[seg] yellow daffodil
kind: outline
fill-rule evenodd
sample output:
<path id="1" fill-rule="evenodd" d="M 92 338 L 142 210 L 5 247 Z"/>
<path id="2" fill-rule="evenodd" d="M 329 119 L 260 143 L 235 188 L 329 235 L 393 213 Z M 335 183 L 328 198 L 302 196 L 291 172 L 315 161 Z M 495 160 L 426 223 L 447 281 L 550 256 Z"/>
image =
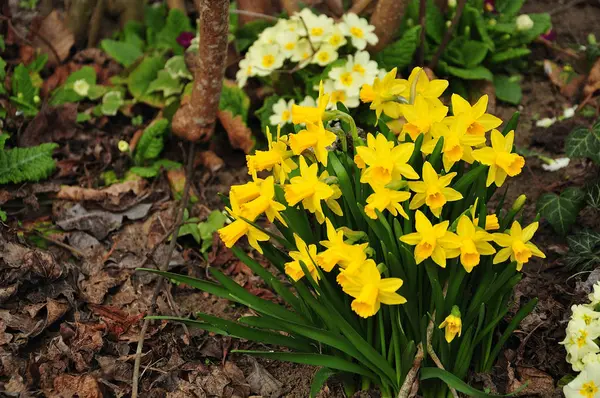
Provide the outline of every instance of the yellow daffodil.
<path id="1" fill-rule="evenodd" d="M 460 256 L 460 260 L 465 270 L 469 273 L 479 264 L 481 255 L 490 255 L 496 252 L 492 245 L 487 243 L 493 239 L 492 235 L 475 225 L 468 216 L 464 215 L 459 219 L 456 234 L 456 238 L 451 238 L 460 246 L 457 249 L 451 248 L 446 251 L 448 258 L 452 258 Z"/>
<path id="2" fill-rule="evenodd" d="M 272 171 L 278 183 L 283 184 L 291 171 L 297 168 L 296 163 L 291 159 L 292 151 L 287 150 L 287 144 L 284 137 L 280 137 L 280 129 L 278 126 L 277 136 L 277 140 L 274 142 L 267 126 L 266 134 L 268 141 L 268 151 L 256 150 L 254 155 L 246 155 L 248 174 L 252 175 L 256 180 L 258 171 Z"/>
<path id="3" fill-rule="evenodd" d="M 263 180 L 259 178 L 255 178 L 254 180 L 244 184 L 231 186 L 230 191 L 230 198 L 235 198 L 236 204 L 241 205 L 251 201 L 259 197 L 261 192 L 260 189 Z"/>
<path id="4" fill-rule="evenodd" d="M 335 185 L 329 185 L 323 181 L 329 176 L 325 170 L 322 174 L 320 179 L 318 175 L 318 166 L 316 162 L 309 167 L 304 158 L 300 156 L 300 176 L 293 177 L 290 181 L 290 184 L 284 186 L 285 196 L 286 200 L 291 207 L 302 201 L 304 208 L 310 212 L 315 214 L 319 223 L 323 223 L 325 218 L 321 204 L 321 200 L 325 200 L 329 208 L 337 215 L 343 215 L 342 211 L 339 205 L 335 200 L 341 196 L 339 188 Z"/>
<path id="5" fill-rule="evenodd" d="M 470 164 L 475 160 L 472 155 L 473 149 L 471 148 L 485 143 L 485 136 L 466 135 L 466 118 L 460 117 L 448 126 L 444 123 L 435 123 L 431 129 L 432 140 L 428 141 L 423 144 L 421 149 L 424 154 L 431 154 L 435 148 L 440 137 L 443 137 L 442 159 L 445 171 L 449 171 L 456 162 L 462 160 Z"/>
<path id="6" fill-rule="evenodd" d="M 377 215 L 375 210 L 382 212 L 387 209 L 391 214 L 395 216 L 399 213 L 405 218 L 409 218 L 401 204 L 409 199 L 411 195 L 410 192 L 404 191 L 397 191 L 389 189 L 382 185 L 373 186 L 374 192 L 367 199 L 367 204 L 364 209 L 367 216 L 373 219 L 377 219 Z"/>
<path id="7" fill-rule="evenodd" d="M 486 113 L 488 102 L 488 96 L 484 95 L 472 106 L 467 101 L 457 94 L 453 94 L 451 98 L 453 113 L 456 116 L 463 115 L 467 120 L 467 128 L 466 133 L 470 135 L 480 136 L 483 137 L 486 132 L 496 128 L 502 124 L 502 120 L 490 114 Z"/>
<path id="8" fill-rule="evenodd" d="M 289 140 L 291 149 L 295 155 L 299 155 L 304 151 L 310 148 L 314 149 L 315 156 L 319 162 L 327 167 L 328 153 L 327 147 L 331 145 L 336 139 L 336 134 L 325 129 L 322 122 L 318 121 L 317 123 L 306 122 L 306 129 L 302 130 L 296 134 L 291 134 Z"/>
<path id="9" fill-rule="evenodd" d="M 402 133 L 405 133 L 409 135 L 414 142 L 420 134 L 429 135 L 432 124 L 441 122 L 447 114 L 448 110 L 447 106 L 440 106 L 434 107 L 427 102 L 423 96 L 418 95 L 413 104 L 405 104 L 401 105 L 401 110 L 406 122 L 403 126 Z"/>
<path id="10" fill-rule="evenodd" d="M 413 168 L 408 163 L 414 149 L 414 144 L 410 143 L 405 143 L 395 146 L 393 141 L 388 141 L 382 133 L 375 136 L 368 134 L 367 139 L 367 146 L 360 146 L 356 148 L 357 155 L 362 163 L 368 166 L 361 174 L 361 182 L 373 185 L 384 185 L 394 180 L 399 180 L 403 177 L 410 179 L 418 179 L 419 177 Z"/>
<path id="11" fill-rule="evenodd" d="M 243 213 L 235 196 L 230 196 L 231 208 L 227 209 L 229 213 L 234 219 L 234 221 L 228 225 L 218 230 L 218 233 L 221 239 L 228 248 L 231 248 L 242 236 L 246 235 L 251 246 L 262 254 L 263 251 L 258 242 L 269 240 L 269 236 L 239 217 L 242 217 L 254 222 L 251 218 L 252 215 L 247 213 Z"/>
<path id="12" fill-rule="evenodd" d="M 433 261 L 441 267 L 445 269 L 447 256 L 445 250 L 448 248 L 458 248 L 458 244 L 454 233 L 447 231 L 450 221 L 444 221 L 434 226 L 421 211 L 417 210 L 415 216 L 416 220 L 415 224 L 416 232 L 404 235 L 399 239 L 403 242 L 410 245 L 415 245 L 414 255 L 417 265 L 426 259 L 431 257 Z"/>
<path id="13" fill-rule="evenodd" d="M 488 231 L 498 230 L 500 227 L 498 218 L 496 214 L 486 215 L 485 226 L 485 230 Z M 479 220 L 478 218 L 474 218 L 473 223 L 475 225 L 479 225 Z"/>
<path id="14" fill-rule="evenodd" d="M 367 318 L 376 314 L 380 307 L 381 303 L 389 305 L 404 304 L 407 300 L 396 292 L 403 284 L 402 278 L 388 278 L 382 279 L 376 264 L 373 260 L 369 259 L 357 267 L 358 272 L 346 273 L 342 286 L 343 291 L 354 298 L 351 304 L 352 310 L 357 313 L 360 317 Z"/>
<path id="15" fill-rule="evenodd" d="M 423 204 L 427 205 L 435 216 L 439 217 L 443 206 L 449 201 L 456 201 L 463 198 L 462 194 L 455 190 L 448 187 L 452 179 L 456 176 L 455 172 L 447 174 L 443 176 L 439 176 L 429 162 L 424 162 L 422 173 L 423 171 L 422 181 L 408 182 L 408 187 L 416 193 L 410 203 L 409 208 L 412 210 L 420 208 Z"/>
<path id="16" fill-rule="evenodd" d="M 292 105 L 292 122 L 295 124 L 308 123 L 317 124 L 322 121 L 325 110 L 330 101 L 330 95 L 324 93 L 324 88 L 323 81 L 321 81 L 319 87 L 319 95 L 317 101 L 317 106 L 315 107 L 296 105 Z"/>
<path id="17" fill-rule="evenodd" d="M 274 181 L 274 176 L 270 176 L 261 182 L 260 187 L 260 192 L 258 197 L 248 202 L 241 205 L 241 209 L 242 213 L 251 215 L 248 218 L 253 220 L 257 218 L 260 214 L 265 213 L 270 222 L 273 222 L 276 217 L 285 227 L 287 225 L 279 212 L 286 210 L 284 205 L 273 200 L 275 194 Z"/>
<path id="18" fill-rule="evenodd" d="M 408 80 L 401 80 L 402 82 L 406 82 L 406 88 L 400 95 L 410 100 L 412 88 L 416 81 L 415 91 L 415 95 L 420 95 L 433 107 L 439 107 L 443 105 L 439 99 L 450 83 L 446 80 L 438 79 L 434 79 L 430 81 L 427 75 L 423 69 L 419 67 L 415 67 L 409 76 Z"/>
<path id="19" fill-rule="evenodd" d="M 545 258 L 545 255 L 537 246 L 530 242 L 534 234 L 538 230 L 539 222 L 534 222 L 523 229 L 518 221 L 514 221 L 508 233 L 493 233 L 493 241 L 503 248 L 499 250 L 493 260 L 494 264 L 500 263 L 505 261 L 509 258 L 513 261 L 517 261 L 517 270 L 520 271 L 525 263 L 529 262 L 530 258 L 534 256 Z"/>
<path id="20" fill-rule="evenodd" d="M 460 310 L 457 306 L 453 306 L 451 312 L 439 326 L 439 329 L 445 329 L 445 338 L 448 343 L 452 342 L 457 335 L 460 337 L 462 332 L 462 323 Z"/>
<path id="21" fill-rule="evenodd" d="M 397 119 L 401 114 L 400 104 L 397 100 L 398 96 L 407 89 L 407 83 L 396 78 L 397 68 L 394 68 L 383 77 L 383 79 L 375 78 L 372 85 L 364 84 L 360 91 L 360 100 L 365 103 L 370 103 L 370 109 L 375 110 L 378 120 L 382 113 L 392 118 Z"/>
<path id="22" fill-rule="evenodd" d="M 514 137 L 514 131 L 510 131 L 505 137 L 498 130 L 494 129 L 491 133 L 491 138 L 492 146 L 479 149 L 473 151 L 473 155 L 474 159 L 485 165 L 490 165 L 486 183 L 488 187 L 494 182 L 498 187 L 502 186 L 507 176 L 516 176 L 520 173 L 525 163 L 524 157 L 512 152 Z"/>
<path id="23" fill-rule="evenodd" d="M 344 232 L 340 230 L 336 230 L 330 220 L 326 218 L 327 234 L 328 240 L 319 241 L 326 250 L 318 254 L 316 260 L 317 264 L 326 272 L 330 272 L 336 264 L 345 269 L 353 263 L 363 263 L 366 259 L 366 255 L 365 251 L 368 245 L 367 243 L 356 245 L 347 244 L 344 240 Z"/>
<path id="24" fill-rule="evenodd" d="M 317 281 L 320 279 L 317 268 L 314 263 L 317 255 L 317 248 L 315 244 L 307 245 L 298 235 L 294 234 L 295 244 L 298 251 L 293 251 L 288 254 L 294 260 L 284 264 L 285 273 L 295 281 L 300 280 L 305 274 L 300 263 L 302 262 L 314 280 Z"/>

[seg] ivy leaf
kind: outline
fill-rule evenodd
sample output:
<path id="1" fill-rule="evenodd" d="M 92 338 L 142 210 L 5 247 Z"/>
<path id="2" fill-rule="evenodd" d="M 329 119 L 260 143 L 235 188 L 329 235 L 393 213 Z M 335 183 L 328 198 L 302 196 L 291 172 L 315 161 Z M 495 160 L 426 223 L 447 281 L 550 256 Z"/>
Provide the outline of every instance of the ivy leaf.
<path id="1" fill-rule="evenodd" d="M 162 151 L 164 144 L 163 140 L 169 124 L 166 119 L 160 119 L 146 127 L 135 149 L 134 158 L 134 163 L 139 166 L 143 164 L 146 160 L 156 159 Z"/>
<path id="2" fill-rule="evenodd" d="M 553 193 L 549 193 L 541 196 L 537 203 L 537 210 L 552 226 L 556 232 L 562 235 L 566 235 L 570 228 L 575 222 L 578 214 L 582 207 L 584 202 L 584 193 L 581 189 L 575 188 L 569 188 L 560 194 L 560 196 Z"/>
<path id="3" fill-rule="evenodd" d="M 240 115 L 245 124 L 247 120 L 250 103 L 250 99 L 244 91 L 235 84 L 230 82 L 224 81 L 219 106 L 219 110 L 224 111 L 229 111 L 234 117 Z"/>
<path id="4" fill-rule="evenodd" d="M 188 16 L 180 10 L 175 8 L 170 10 L 166 20 L 166 24 L 165 25 L 156 36 L 157 41 L 156 46 L 160 48 L 164 48 L 171 49 L 177 55 L 182 55 L 184 52 L 184 48 L 176 42 L 177 37 L 183 32 L 193 32 Z"/>
<path id="5" fill-rule="evenodd" d="M 600 211 L 600 182 L 598 181 L 593 184 L 592 185 L 587 187 L 586 194 L 586 201 L 589 206 L 597 210 L 598 211 Z"/>
<path id="6" fill-rule="evenodd" d="M 517 76 L 510 77 L 505 75 L 495 75 L 494 78 L 495 93 L 498 99 L 502 101 L 517 105 L 521 102 L 522 96 L 522 91 Z"/>
<path id="7" fill-rule="evenodd" d="M 419 37 L 421 28 L 420 26 L 416 26 L 407 30 L 401 38 L 388 46 L 384 49 L 375 55 L 375 60 L 378 62 L 379 66 L 387 69 L 391 69 L 395 67 L 402 69 L 411 64 L 415 52 L 418 46 Z"/>
<path id="8" fill-rule="evenodd" d="M 582 127 L 576 129 L 570 133 L 565 142 L 565 152 L 569 157 L 578 158 L 591 158 L 596 164 L 600 164 L 600 122 L 597 122 L 590 130 Z"/>
<path id="9" fill-rule="evenodd" d="M 166 71 L 174 78 L 184 78 L 189 80 L 193 80 L 193 76 L 187 67 L 185 61 L 184 56 L 180 55 L 177 55 L 172 57 L 166 62 L 165 67 Z"/>
<path id="10" fill-rule="evenodd" d="M 120 91 L 110 91 L 105 94 L 102 99 L 101 110 L 102 114 L 110 116 L 115 116 L 120 107 L 124 104 L 124 100 Z"/>
<path id="11" fill-rule="evenodd" d="M 512 48 L 507 50 L 498 52 L 493 54 L 490 59 L 490 63 L 497 64 L 512 60 L 526 56 L 532 52 L 526 48 Z"/>
<path id="12" fill-rule="evenodd" d="M 490 70 L 482 66 L 478 66 L 474 68 L 467 69 L 461 68 L 456 67 L 445 64 L 444 66 L 448 74 L 467 80 L 484 80 L 493 81 L 493 75 Z M 442 62 L 440 62 L 440 66 L 443 66 Z"/>
<path id="13" fill-rule="evenodd" d="M 119 41 L 108 39 L 101 40 L 100 46 L 108 55 L 123 66 L 128 67 L 134 64 L 137 59 L 141 57 L 143 53 L 138 46 L 130 42 Z"/>
<path id="14" fill-rule="evenodd" d="M 52 156 L 53 150 L 59 146 L 53 143 L 46 143 L 38 146 L 22 148 L 15 148 L 7 150 L 4 149 L 0 151 L 0 184 L 15 183 L 20 183 L 26 181 L 37 181 L 49 177 L 55 169 L 55 162 Z"/>
<path id="15" fill-rule="evenodd" d="M 600 233 L 589 230 L 584 230 L 573 235 L 568 235 L 567 240 L 570 249 L 565 258 L 565 265 L 571 270 L 577 269 L 578 272 L 593 269 L 600 263 Z"/>
<path id="16" fill-rule="evenodd" d="M 177 77 L 174 78 L 168 71 L 164 70 L 160 70 L 158 73 L 157 78 L 151 82 L 146 91 L 146 94 L 157 92 L 163 92 L 164 97 L 168 97 L 172 95 L 181 93 L 183 89 L 183 83 L 181 83 Z"/>

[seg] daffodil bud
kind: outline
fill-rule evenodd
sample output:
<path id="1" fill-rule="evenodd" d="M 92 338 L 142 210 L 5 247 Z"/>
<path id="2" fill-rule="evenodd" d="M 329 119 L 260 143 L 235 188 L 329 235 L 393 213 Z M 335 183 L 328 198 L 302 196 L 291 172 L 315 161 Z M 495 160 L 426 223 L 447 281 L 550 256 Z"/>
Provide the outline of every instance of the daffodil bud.
<path id="1" fill-rule="evenodd" d="M 458 307 L 455 304 L 452 308 L 451 312 L 439 326 L 440 329 L 445 329 L 445 338 L 448 343 L 452 342 L 457 335 L 461 337 L 462 330 L 462 326 L 461 313 Z"/>
<path id="2" fill-rule="evenodd" d="M 351 244 L 353 243 L 361 240 L 367 238 L 367 234 L 365 232 L 361 231 L 355 231 L 347 227 L 342 227 L 338 230 L 342 231 L 347 239 L 346 241 Z"/>
<path id="3" fill-rule="evenodd" d="M 587 37 L 588 43 L 591 45 L 596 45 L 597 43 L 596 36 L 592 33 L 590 33 Z"/>
<path id="4" fill-rule="evenodd" d="M 408 18 L 406 22 L 408 27 L 410 27 L 414 26 L 414 22 L 412 18 Z"/>
<path id="5" fill-rule="evenodd" d="M 127 141 L 121 140 L 118 143 L 118 147 L 119 151 L 125 153 L 125 152 L 129 152 L 130 148 L 130 147 Z"/>
<path id="6" fill-rule="evenodd" d="M 497 24 L 497 20 L 493 18 L 489 20 L 488 23 L 491 26 L 495 26 Z"/>
<path id="7" fill-rule="evenodd" d="M 522 209 L 525 203 L 527 198 L 526 195 L 522 194 L 514 201 L 514 202 L 512 206 L 511 211 L 516 213 Z"/>
<path id="8" fill-rule="evenodd" d="M 82 79 L 76 80 L 73 85 L 73 91 L 79 95 L 83 97 L 87 96 L 88 92 L 89 92 L 90 86 L 85 80 Z"/>
<path id="9" fill-rule="evenodd" d="M 384 186 L 386 188 L 397 191 L 398 190 L 405 188 L 408 184 L 408 182 L 404 180 L 394 180 L 391 182 Z"/>

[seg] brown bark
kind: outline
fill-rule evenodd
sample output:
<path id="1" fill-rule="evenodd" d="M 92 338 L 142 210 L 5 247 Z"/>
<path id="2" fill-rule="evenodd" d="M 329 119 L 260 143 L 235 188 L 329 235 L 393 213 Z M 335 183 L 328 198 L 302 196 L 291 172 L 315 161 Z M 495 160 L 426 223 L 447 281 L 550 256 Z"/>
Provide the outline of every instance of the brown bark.
<path id="1" fill-rule="evenodd" d="M 353 6 L 349 9 L 348 13 L 354 13 L 358 15 L 362 13 L 370 4 L 373 0 L 355 0 L 352 5 Z"/>
<path id="2" fill-rule="evenodd" d="M 400 25 L 406 8 L 409 2 L 408 0 L 379 0 L 373 13 L 370 18 L 370 22 L 375 28 L 375 33 L 379 40 L 377 44 L 370 47 L 370 52 L 376 52 L 381 50 L 389 44 L 393 39 Z"/>
<path id="3" fill-rule="evenodd" d="M 185 4 L 185 0 L 167 0 L 167 5 L 169 9 L 178 9 L 182 11 L 187 14 L 187 12 Z"/>
<path id="4" fill-rule="evenodd" d="M 241 10 L 259 14 L 271 15 L 275 12 L 272 0 L 238 0 L 237 3 L 238 9 Z M 241 14 L 238 16 L 240 25 L 243 25 L 247 23 L 261 18 L 262 17 L 251 15 L 245 14 Z"/>
<path id="5" fill-rule="evenodd" d="M 297 1 L 295 0 L 280 0 L 281 6 L 289 16 L 293 15 L 295 13 L 300 11 L 300 8 Z"/>
<path id="6" fill-rule="evenodd" d="M 67 24 L 70 30 L 73 34 L 75 38 L 77 46 L 85 46 L 91 16 L 96 6 L 96 0 L 82 0 L 78 1 L 65 2 L 67 9 Z"/>
<path id="7" fill-rule="evenodd" d="M 327 6 L 335 16 L 340 17 L 344 14 L 344 7 L 342 1 L 343 0 L 325 0 L 325 3 Z"/>
<path id="8" fill-rule="evenodd" d="M 198 9 L 200 17 L 199 22 L 200 37 L 198 66 L 194 72 L 194 83 L 190 103 L 181 106 L 173 117 L 172 126 L 173 132 L 180 137 L 191 141 L 208 140 L 212 135 L 215 125 L 224 75 L 227 52 L 229 13 L 229 0 L 202 0 Z"/>

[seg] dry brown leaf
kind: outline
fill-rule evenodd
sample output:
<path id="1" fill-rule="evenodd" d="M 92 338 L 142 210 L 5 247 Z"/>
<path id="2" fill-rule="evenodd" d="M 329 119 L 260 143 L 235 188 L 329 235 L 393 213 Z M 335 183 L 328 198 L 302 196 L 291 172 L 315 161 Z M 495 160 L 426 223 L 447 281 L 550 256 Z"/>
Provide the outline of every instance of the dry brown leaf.
<path id="1" fill-rule="evenodd" d="M 534 368 L 521 367 L 517 366 L 518 379 L 512 367 L 508 366 L 508 384 L 507 388 L 509 393 L 517 391 L 516 396 L 529 396 L 552 397 L 555 390 L 554 381 L 552 377 L 546 373 Z M 528 384 L 523 388 L 522 388 L 525 383 Z M 518 391 L 521 387 L 523 390 Z"/>
<path id="2" fill-rule="evenodd" d="M 81 398 L 102 398 L 103 396 L 97 381 L 92 375 L 75 375 L 63 374 L 56 377 L 53 383 L 54 391 L 54 395 L 48 394 L 51 396 L 57 396 L 63 398 L 72 398 L 76 397 Z"/>
<path id="3" fill-rule="evenodd" d="M 552 61 L 548 60 L 544 60 L 544 71 L 552 83 L 559 87 L 561 94 L 569 98 L 575 96 L 586 79 L 583 75 L 567 73 L 565 72 L 563 67 Z"/>
<path id="4" fill-rule="evenodd" d="M 56 197 L 59 199 L 63 199 L 73 201 L 103 201 L 108 200 L 111 204 L 115 205 L 119 204 L 122 196 L 131 192 L 137 196 L 142 192 L 146 185 L 146 181 L 143 179 L 137 179 L 135 180 L 130 180 L 120 183 L 114 184 L 106 188 L 99 189 L 85 188 L 74 186 L 62 186 Z"/>
<path id="5" fill-rule="evenodd" d="M 209 170 L 214 173 L 220 169 L 224 166 L 224 162 L 222 158 L 220 158 L 217 154 L 210 150 L 203 151 L 199 151 L 196 156 L 195 165 L 201 165 Z"/>
<path id="6" fill-rule="evenodd" d="M 585 96 L 591 96 L 595 91 L 600 90 L 600 58 L 598 58 L 591 69 L 589 73 L 585 87 L 583 92 Z"/>
<path id="7" fill-rule="evenodd" d="M 69 54 L 71 48 L 75 42 L 73 34 L 63 21 L 57 10 L 54 10 L 43 19 L 33 40 L 33 44 L 43 52 L 48 55 L 48 65 L 55 65 L 65 60 Z M 59 60 L 55 59 L 58 54 Z M 53 49 L 49 48 L 51 44 Z"/>
<path id="8" fill-rule="evenodd" d="M 219 120 L 228 134 L 229 142 L 234 149 L 242 149 L 247 155 L 253 147 L 252 135 L 251 131 L 242 119 L 240 115 L 233 117 L 233 114 L 229 111 L 223 111 L 219 110 L 217 113 Z"/>

